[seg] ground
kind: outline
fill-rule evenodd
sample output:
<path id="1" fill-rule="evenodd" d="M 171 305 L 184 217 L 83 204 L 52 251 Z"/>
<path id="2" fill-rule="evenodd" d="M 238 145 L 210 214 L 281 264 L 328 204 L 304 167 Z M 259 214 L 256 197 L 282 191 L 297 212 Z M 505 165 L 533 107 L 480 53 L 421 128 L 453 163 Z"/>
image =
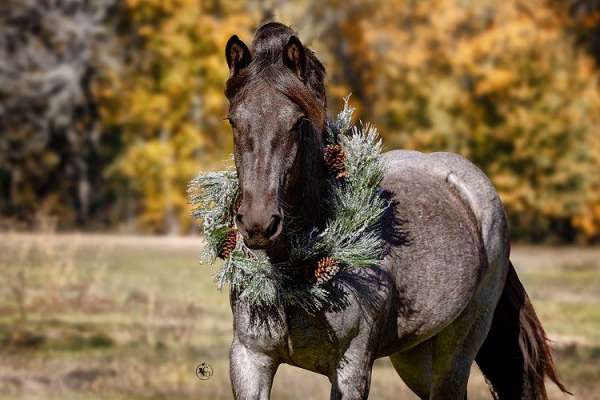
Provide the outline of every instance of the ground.
<path id="1" fill-rule="evenodd" d="M 202 240 L 195 237 L 181 238 L 86 235 L 35 235 L 0 233 L 0 400 L 11 399 L 231 399 L 227 361 L 231 332 L 231 319 L 227 294 L 216 290 L 213 279 L 217 266 L 203 265 L 198 261 Z M 600 399 L 600 248 L 559 248 L 514 246 L 512 259 L 553 342 L 554 352 L 560 374 L 577 399 Z M 285 365 L 277 372 L 272 399 L 328 399 L 329 384 L 326 378 Z M 386 358 L 375 364 L 370 399 L 416 399 L 401 381 Z M 475 367 L 469 386 L 469 399 L 491 399 L 480 373 Z M 213 375 L 204 381 L 196 378 L 195 369 L 204 361 L 213 368 Z M 551 399 L 566 398 L 550 385 Z"/>

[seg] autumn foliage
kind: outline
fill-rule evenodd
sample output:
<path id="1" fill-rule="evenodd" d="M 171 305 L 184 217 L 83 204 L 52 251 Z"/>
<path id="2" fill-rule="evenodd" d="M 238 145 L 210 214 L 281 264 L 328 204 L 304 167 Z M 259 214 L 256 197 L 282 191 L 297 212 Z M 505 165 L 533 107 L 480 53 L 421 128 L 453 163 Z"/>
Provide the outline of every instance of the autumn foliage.
<path id="1" fill-rule="evenodd" d="M 230 162 L 231 134 L 223 119 L 228 110 L 223 91 L 228 72 L 222 51 L 228 38 L 235 33 L 248 43 L 256 26 L 267 17 L 291 24 L 326 65 L 330 115 L 338 109 L 343 96 L 350 92 L 360 118 L 378 126 L 387 148 L 459 152 L 475 162 L 494 182 L 506 206 L 515 237 L 524 240 L 593 241 L 600 239 L 600 89 L 598 79 L 600 52 L 600 2 L 538 0 L 474 1 L 452 0 L 372 0 L 361 2 L 332 0 L 283 2 L 196 0 L 107 0 L 101 24 L 107 39 L 91 48 L 99 54 L 110 53 L 111 63 L 91 58 L 87 114 L 72 121 L 82 121 L 75 131 L 83 139 L 88 128 L 96 129 L 101 140 L 95 151 L 101 156 L 76 161 L 77 175 L 89 174 L 87 181 L 103 190 L 90 190 L 88 202 L 82 202 L 81 193 L 65 184 L 42 191 L 27 187 L 27 176 L 36 177 L 30 182 L 44 182 L 45 175 L 36 170 L 41 163 L 73 156 L 58 151 L 40 158 L 40 149 L 16 159 L 7 155 L 16 140 L 25 140 L 31 127 L 0 113 L 0 127 L 9 134 L 0 136 L 0 212 L 7 217 L 17 209 L 35 211 L 34 198 L 50 213 L 79 215 L 69 224 L 96 224 L 113 227 L 126 221 L 136 229 L 155 232 L 187 232 L 190 228 L 189 209 L 185 199 L 185 184 L 201 169 L 218 168 Z M 20 159 L 28 163 L 15 185 L 13 168 Z M 18 104 L 3 82 L 0 98 Z M 73 144 L 89 155 L 85 139 Z M 104 204 L 79 212 L 81 204 Z M 48 201 L 75 196 L 76 201 Z"/>

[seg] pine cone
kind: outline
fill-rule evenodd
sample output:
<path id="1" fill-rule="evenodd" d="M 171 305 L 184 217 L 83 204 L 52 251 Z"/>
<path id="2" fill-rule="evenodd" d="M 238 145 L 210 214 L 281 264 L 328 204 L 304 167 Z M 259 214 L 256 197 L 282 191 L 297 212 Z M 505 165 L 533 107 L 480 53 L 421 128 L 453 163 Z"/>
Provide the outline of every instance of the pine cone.
<path id="1" fill-rule="evenodd" d="M 341 145 L 337 144 L 332 144 L 325 147 L 324 152 L 324 156 L 325 162 L 328 168 L 335 174 L 337 179 L 341 179 L 349 175 L 345 166 L 345 154 Z"/>
<path id="2" fill-rule="evenodd" d="M 235 248 L 237 243 L 237 231 L 234 229 L 230 229 L 224 241 L 223 241 L 221 249 L 218 255 L 219 258 L 224 259 L 228 258 L 231 253 Z"/>
<path id="3" fill-rule="evenodd" d="M 331 280 L 338 272 L 340 268 L 339 262 L 334 259 L 330 257 L 325 257 L 318 261 L 317 267 L 315 273 L 315 277 L 318 284 L 322 284 Z"/>

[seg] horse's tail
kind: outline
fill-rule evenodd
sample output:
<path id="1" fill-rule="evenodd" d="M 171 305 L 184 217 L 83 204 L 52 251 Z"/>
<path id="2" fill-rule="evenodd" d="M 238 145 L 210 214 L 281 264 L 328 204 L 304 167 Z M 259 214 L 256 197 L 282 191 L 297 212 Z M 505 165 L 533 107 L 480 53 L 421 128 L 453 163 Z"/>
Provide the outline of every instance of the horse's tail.
<path id="1" fill-rule="evenodd" d="M 558 379 L 545 332 L 536 314 L 528 296 L 517 275 L 511 262 L 507 280 L 496 309 L 490 331 L 476 357 L 476 361 L 491 387 L 494 398 L 501 400 L 509 399 L 546 400 L 547 396 L 544 380 L 546 376 L 552 381 L 564 392 L 570 394 Z"/>

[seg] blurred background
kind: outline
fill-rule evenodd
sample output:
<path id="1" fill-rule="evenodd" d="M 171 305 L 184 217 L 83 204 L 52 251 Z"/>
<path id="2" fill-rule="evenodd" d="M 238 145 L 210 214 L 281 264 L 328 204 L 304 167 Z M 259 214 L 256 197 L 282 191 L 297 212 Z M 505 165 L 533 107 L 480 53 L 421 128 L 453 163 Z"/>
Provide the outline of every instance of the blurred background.
<path id="1" fill-rule="evenodd" d="M 339 111 L 342 97 L 349 93 L 358 118 L 376 124 L 387 148 L 459 152 L 474 162 L 493 180 L 505 204 L 512 228 L 513 258 L 553 343 L 560 372 L 577 399 L 600 399 L 600 29 L 600 1 L 596 0 L 278 0 L 5 0 L 0 3 L 0 399 L 231 399 L 227 368 L 231 323 L 227 294 L 215 291 L 212 278 L 218 266 L 203 266 L 197 261 L 202 239 L 196 235 L 186 197 L 187 183 L 200 171 L 231 166 L 232 141 L 223 91 L 228 72 L 224 57 L 224 44 L 233 33 L 250 45 L 254 30 L 263 21 L 275 19 L 290 25 L 326 65 L 330 117 Z M 328 385 L 326 379 L 285 366 L 276 379 L 273 399 L 327 399 Z M 384 359 L 376 364 L 370 399 L 414 399 Z M 491 399 L 476 368 L 469 387 L 473 399 Z M 205 382 L 195 378 L 195 367 L 203 361 L 212 365 L 215 374 Z M 551 398 L 563 398 L 552 389 Z"/>

